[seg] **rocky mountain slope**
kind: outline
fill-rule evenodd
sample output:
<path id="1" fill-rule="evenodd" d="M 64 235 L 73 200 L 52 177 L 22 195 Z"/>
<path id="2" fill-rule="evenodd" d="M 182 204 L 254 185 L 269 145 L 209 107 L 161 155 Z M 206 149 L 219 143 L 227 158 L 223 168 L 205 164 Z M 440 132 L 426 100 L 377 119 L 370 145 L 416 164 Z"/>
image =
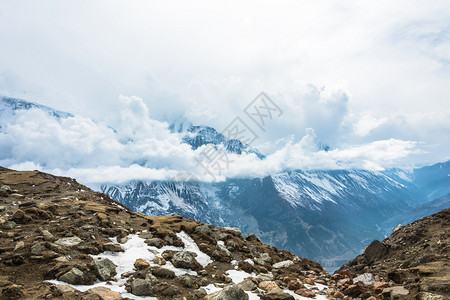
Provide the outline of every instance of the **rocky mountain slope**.
<path id="1" fill-rule="evenodd" d="M 405 294 L 405 299 L 450 299 L 450 207 L 440 212 L 416 221 L 405 226 L 396 227 L 392 235 L 381 242 L 376 240 L 367 246 L 363 254 L 343 266 L 339 271 L 350 270 L 356 274 L 371 273 L 378 274 L 385 277 L 396 285 L 397 292 Z"/>
<path id="2" fill-rule="evenodd" d="M 243 237 L 239 229 L 218 227 L 186 219 L 176 215 L 151 217 L 135 213 L 103 194 L 93 192 L 70 178 L 58 177 L 36 171 L 21 172 L 0 168 L 0 299 L 120 299 L 124 298 L 139 299 L 143 296 L 148 296 L 152 299 L 255 299 L 300 299 L 304 296 L 324 299 L 340 292 L 336 286 L 337 277 L 330 277 L 319 264 L 264 244 L 253 233 Z"/>

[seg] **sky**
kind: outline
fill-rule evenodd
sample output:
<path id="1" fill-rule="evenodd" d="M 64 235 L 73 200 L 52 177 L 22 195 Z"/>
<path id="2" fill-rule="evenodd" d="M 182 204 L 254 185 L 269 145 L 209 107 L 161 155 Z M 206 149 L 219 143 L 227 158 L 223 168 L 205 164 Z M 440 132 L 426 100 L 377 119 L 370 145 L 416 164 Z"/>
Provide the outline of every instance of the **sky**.
<path id="1" fill-rule="evenodd" d="M 0 142 L 3 153 L 0 162 L 17 167 L 38 167 L 86 177 L 102 174 L 128 173 L 156 179 L 171 176 L 179 170 L 188 171 L 193 167 L 188 162 L 197 155 L 167 131 L 167 124 L 180 119 L 211 126 L 221 131 L 237 117 L 245 117 L 244 109 L 263 90 L 284 113 L 269 123 L 265 131 L 256 129 L 259 138 L 253 144 L 269 158 L 263 163 L 250 156 L 237 158 L 239 167 L 231 168 L 226 176 L 263 175 L 291 168 L 320 169 L 344 167 L 374 169 L 420 166 L 450 159 L 450 1 L 226 1 L 18 1 L 0 0 L 0 38 L 3 42 L 0 48 L 0 95 L 23 98 L 78 115 L 65 122 L 54 123 L 38 112 L 17 116 Z M 320 151 L 320 145 L 329 145 L 333 151 Z M 54 143 L 56 127 L 60 132 L 59 143 Z M 77 142 L 90 146 L 81 150 Z M 39 155 L 32 151 L 41 148 Z"/>

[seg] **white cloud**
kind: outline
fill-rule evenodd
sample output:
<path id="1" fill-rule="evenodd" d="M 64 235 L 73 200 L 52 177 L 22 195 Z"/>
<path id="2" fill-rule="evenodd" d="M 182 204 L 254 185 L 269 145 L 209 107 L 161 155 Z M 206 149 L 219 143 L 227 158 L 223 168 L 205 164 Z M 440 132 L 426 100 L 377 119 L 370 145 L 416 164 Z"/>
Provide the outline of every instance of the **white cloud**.
<path id="1" fill-rule="evenodd" d="M 20 97 L 79 115 L 60 122 L 47 119 L 37 112 L 19 116 L 8 128 L 9 135 L 0 135 L 0 150 L 3 164 L 12 165 L 32 161 L 43 168 L 64 170 L 137 165 L 154 170 L 191 170 L 195 153 L 167 131 L 167 123 L 181 116 L 197 124 L 210 125 L 220 130 L 226 127 L 260 91 L 266 91 L 283 110 L 283 116 L 271 122 L 266 132 L 256 131 L 260 138 L 254 144 L 272 157 L 261 164 L 251 157 L 238 163 L 259 174 L 287 167 L 340 167 L 344 166 L 376 168 L 394 165 L 431 163 L 448 159 L 450 120 L 449 50 L 450 2 L 445 0 L 429 1 L 343 1 L 331 0 L 307 1 L 230 1 L 226 3 L 198 1 L 151 2 L 147 1 L 92 1 L 81 6 L 78 1 L 48 1 L 44 3 L 24 0 L 0 2 L 0 40 L 5 41 L 0 48 L 0 94 Z M 332 152 L 313 150 L 319 144 L 331 145 Z M 315 145 L 305 142 L 313 136 L 304 132 L 313 127 Z M 245 173 L 244 169 L 229 170 L 231 175 Z M 363 155 L 366 150 L 380 161 Z M 118 95 L 136 95 L 140 97 L 118 97 Z M 401 154 L 393 159 L 391 152 Z M 110 124 L 117 132 L 103 124 Z"/>

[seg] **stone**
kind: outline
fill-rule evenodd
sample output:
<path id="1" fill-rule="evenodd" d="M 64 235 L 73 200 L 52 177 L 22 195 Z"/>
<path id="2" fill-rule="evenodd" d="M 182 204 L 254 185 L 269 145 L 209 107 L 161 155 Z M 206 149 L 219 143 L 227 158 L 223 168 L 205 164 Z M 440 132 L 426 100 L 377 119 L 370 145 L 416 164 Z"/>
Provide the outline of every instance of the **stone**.
<path id="1" fill-rule="evenodd" d="M 246 234 L 245 238 L 247 241 L 254 242 L 260 242 L 260 239 L 253 233 L 250 233 Z"/>
<path id="2" fill-rule="evenodd" d="M 150 246 L 153 246 L 158 248 L 162 248 L 164 244 L 163 240 L 159 238 L 153 238 L 145 240 L 146 244 Z"/>
<path id="3" fill-rule="evenodd" d="M 177 253 L 172 257 L 171 261 L 173 265 L 177 268 L 181 268 L 195 270 L 201 269 L 201 267 L 197 261 L 196 261 L 193 253 L 185 251 L 181 251 Z"/>
<path id="4" fill-rule="evenodd" d="M 271 273 L 264 273 L 257 275 L 257 279 L 261 281 L 270 281 L 274 280 L 274 275 Z"/>
<path id="5" fill-rule="evenodd" d="M 278 262 L 280 263 L 275 263 L 273 266 L 273 268 L 278 269 L 283 268 L 287 268 L 295 264 L 294 263 L 292 260 L 285 260 L 287 261 Z"/>
<path id="6" fill-rule="evenodd" d="M 241 289 L 235 284 L 224 287 L 222 290 L 221 290 L 208 295 L 203 299 L 207 300 L 248 300 L 249 296 Z"/>
<path id="7" fill-rule="evenodd" d="M 63 284 L 59 284 L 54 286 L 56 287 L 56 288 L 61 294 L 72 293 L 77 291 L 76 289 L 69 285 Z"/>
<path id="8" fill-rule="evenodd" d="M 179 280 L 182 285 L 183 286 L 187 288 L 192 288 L 196 286 L 196 284 L 194 278 L 188 275 L 183 275 L 178 277 Z"/>
<path id="9" fill-rule="evenodd" d="M 305 284 L 314 285 L 315 282 L 314 281 L 312 278 L 306 278 L 303 280 Z"/>
<path id="10" fill-rule="evenodd" d="M 64 274 L 59 278 L 59 280 L 74 285 L 81 284 L 84 274 L 82 271 L 76 268 L 72 268 L 71 270 Z"/>
<path id="11" fill-rule="evenodd" d="M 370 285 L 378 281 L 372 273 L 365 273 L 363 274 L 358 276 L 354 278 L 353 279 L 353 283 L 361 282 L 366 285 Z"/>
<path id="12" fill-rule="evenodd" d="M 100 280 L 105 281 L 109 280 L 110 279 L 115 275 L 116 275 L 116 266 L 110 259 L 106 258 L 95 258 L 94 261 L 95 268 L 98 276 Z"/>
<path id="13" fill-rule="evenodd" d="M 165 278 L 170 278 L 168 279 L 174 278 L 176 277 L 175 273 L 171 270 L 163 268 L 155 268 L 153 269 L 152 270 L 152 274 L 156 276 L 156 277 Z"/>
<path id="14" fill-rule="evenodd" d="M 160 265 L 164 265 L 166 264 L 166 260 L 161 256 L 160 255 L 156 255 L 155 257 L 154 255 L 153 261 L 152 259 L 153 263 Z"/>
<path id="15" fill-rule="evenodd" d="M 259 258 L 254 259 L 255 263 L 259 265 L 266 266 L 270 265 L 270 264 L 272 261 L 272 259 L 268 253 L 262 253 Z"/>
<path id="16" fill-rule="evenodd" d="M 101 300 L 122 300 L 123 298 L 120 293 L 113 291 L 105 287 L 104 287 L 98 286 L 100 287 L 95 287 L 90 289 L 86 291 L 87 294 L 91 294 L 99 296 Z"/>
<path id="17" fill-rule="evenodd" d="M 280 290 L 275 292 L 269 293 L 265 295 L 261 295 L 260 299 L 265 300 L 294 300 L 295 298 L 291 295 L 284 292 L 280 289 Z"/>
<path id="18" fill-rule="evenodd" d="M 39 244 L 34 244 L 31 248 L 31 253 L 35 254 L 38 253 L 48 250 L 47 249 L 44 245 L 37 243 Z"/>
<path id="19" fill-rule="evenodd" d="M 52 242 L 55 241 L 55 237 L 47 230 L 42 230 L 41 234 L 43 235 L 44 239 L 44 240 Z"/>
<path id="20" fill-rule="evenodd" d="M 270 293 L 271 291 L 281 289 L 275 281 L 262 281 L 264 282 L 260 282 L 258 286 L 259 288 L 264 290 Z"/>
<path id="21" fill-rule="evenodd" d="M 308 289 L 304 288 L 302 289 L 298 289 L 300 290 L 295 291 L 295 294 L 299 295 L 303 297 L 312 298 L 315 296 L 313 292 Z"/>
<path id="22" fill-rule="evenodd" d="M 223 230 L 233 234 L 234 235 L 238 237 L 242 236 L 242 232 L 240 228 L 234 227 L 223 227 Z"/>
<path id="23" fill-rule="evenodd" d="M 364 255 L 368 263 L 371 263 L 377 259 L 379 259 L 385 256 L 388 252 L 388 248 L 381 242 L 377 240 L 374 240 L 364 251 Z"/>
<path id="24" fill-rule="evenodd" d="M 304 286 L 300 280 L 290 280 L 288 283 L 288 289 L 290 290 L 294 290 L 292 291 L 298 290 L 304 288 Z"/>
<path id="25" fill-rule="evenodd" d="M 382 294 L 385 298 L 390 298 L 391 300 L 396 299 L 400 299 L 404 297 L 409 294 L 409 291 L 405 288 L 402 286 L 393 286 L 395 287 L 391 287 L 383 289 Z"/>
<path id="26" fill-rule="evenodd" d="M 394 230 L 393 228 L 393 233 L 399 230 L 405 226 L 401 224 L 397 224 L 399 225 L 395 226 Z"/>
<path id="27" fill-rule="evenodd" d="M 61 238 L 56 241 L 55 240 L 55 244 L 65 247 L 72 247 L 77 245 L 81 243 L 82 241 L 79 237 L 73 236 L 75 237 L 71 237 Z"/>
<path id="28" fill-rule="evenodd" d="M 200 225 L 195 228 L 195 232 L 198 233 L 202 233 L 206 235 L 210 235 L 212 231 L 211 230 L 208 225 L 204 224 L 205 225 Z"/>
<path id="29" fill-rule="evenodd" d="M 25 245 L 23 241 L 19 241 L 16 245 L 14 249 L 14 251 L 17 251 L 24 248 Z"/>
<path id="30" fill-rule="evenodd" d="M 104 251 L 115 252 L 123 252 L 123 251 L 122 247 L 118 244 L 112 242 L 108 242 L 103 245 L 103 249 Z"/>
<path id="31" fill-rule="evenodd" d="M 219 244 L 216 247 L 217 252 L 218 250 L 219 255 L 227 256 L 227 257 L 231 256 L 231 255 L 230 251 L 223 245 Z"/>
<path id="32" fill-rule="evenodd" d="M 153 294 L 153 292 L 150 281 L 138 278 L 139 279 L 134 279 L 131 284 L 131 293 L 137 296 L 149 296 Z"/>
<path id="33" fill-rule="evenodd" d="M 162 295 L 172 297 L 181 293 L 181 292 L 180 288 L 174 285 L 172 285 L 162 291 Z"/>
<path id="34" fill-rule="evenodd" d="M 422 292 L 417 295 L 416 299 L 421 300 L 442 300 L 446 299 L 445 296 L 429 292 Z"/>
<path id="35" fill-rule="evenodd" d="M 252 291 L 256 289 L 257 287 L 257 285 L 250 279 L 246 279 L 238 284 L 238 287 L 245 291 Z"/>
<path id="36" fill-rule="evenodd" d="M 142 269 L 144 269 L 150 266 L 150 263 L 146 260 L 142 258 L 138 258 L 138 260 L 137 258 L 134 264 L 134 267 L 139 270 Z"/>

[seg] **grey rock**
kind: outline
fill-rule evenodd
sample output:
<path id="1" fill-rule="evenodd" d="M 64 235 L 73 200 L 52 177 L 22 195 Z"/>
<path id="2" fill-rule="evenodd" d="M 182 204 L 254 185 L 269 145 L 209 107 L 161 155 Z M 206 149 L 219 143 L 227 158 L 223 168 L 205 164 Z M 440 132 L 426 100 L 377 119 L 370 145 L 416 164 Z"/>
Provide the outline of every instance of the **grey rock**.
<path id="1" fill-rule="evenodd" d="M 84 274 L 82 271 L 76 268 L 72 268 L 70 271 L 62 275 L 59 279 L 59 280 L 73 285 L 80 284 L 82 281 Z"/>
<path id="2" fill-rule="evenodd" d="M 249 296 L 240 288 L 235 284 L 230 285 L 225 287 L 221 290 L 206 296 L 204 299 L 207 300 L 248 300 Z"/>
<path id="3" fill-rule="evenodd" d="M 274 268 L 276 269 L 287 268 L 295 264 L 294 263 L 292 260 L 287 260 L 285 261 L 284 261 L 274 264 L 273 267 Z"/>
<path id="4" fill-rule="evenodd" d="M 255 263 L 263 266 L 267 266 L 271 264 L 272 260 L 272 259 L 268 253 L 262 253 L 259 258 L 254 259 L 254 261 Z"/>
<path id="5" fill-rule="evenodd" d="M 238 284 L 238 287 L 245 291 L 252 291 L 256 289 L 257 287 L 257 285 L 250 279 L 246 279 Z"/>
<path id="6" fill-rule="evenodd" d="M 198 267 L 198 263 L 195 259 L 195 257 L 193 253 L 185 251 L 182 251 L 178 252 L 173 256 L 171 260 L 173 265 L 178 268 L 191 269 L 197 269 Z"/>
<path id="7" fill-rule="evenodd" d="M 42 230 L 42 232 L 41 233 L 46 241 L 51 241 L 52 243 L 55 239 L 55 238 L 48 230 Z"/>
<path id="8" fill-rule="evenodd" d="M 106 258 L 95 258 L 94 261 L 95 268 L 98 276 L 100 280 L 105 281 L 106 281 L 112 278 L 116 273 L 116 266 L 110 259 Z"/>
<path id="9" fill-rule="evenodd" d="M 181 292 L 180 288 L 174 285 L 172 285 L 162 291 L 162 295 L 165 296 L 172 296 L 172 297 L 181 293 Z"/>
<path id="10" fill-rule="evenodd" d="M 231 233 L 236 236 L 238 237 L 242 236 L 242 232 L 240 228 L 234 227 L 223 227 L 223 231 L 224 230 Z"/>
<path id="11" fill-rule="evenodd" d="M 132 283 L 131 284 L 131 293 L 137 296 L 150 296 L 154 293 L 153 292 L 150 281 L 138 278 L 139 279 L 134 279 Z"/>
<path id="12" fill-rule="evenodd" d="M 47 249 L 44 245 L 37 243 L 39 244 L 34 244 L 31 248 L 31 253 L 34 254 L 42 252 L 47 250 Z"/>
<path id="13" fill-rule="evenodd" d="M 150 246 L 153 246 L 159 248 L 163 247 L 164 243 L 162 239 L 158 238 L 153 238 L 145 240 L 146 244 Z"/>
<path id="14" fill-rule="evenodd" d="M 111 242 L 107 243 L 106 242 L 103 246 L 103 250 L 105 251 L 116 252 L 123 252 L 123 251 L 122 247 L 118 244 Z"/>
<path id="15" fill-rule="evenodd" d="M 55 240 L 55 244 L 65 247 L 72 247 L 77 245 L 81 243 L 82 241 L 79 237 L 73 236 L 75 237 L 71 237 L 61 238 L 56 241 Z"/>
<path id="16" fill-rule="evenodd" d="M 211 234 L 211 230 L 209 226 L 205 224 L 204 225 L 200 225 L 195 228 L 195 232 L 198 233 L 202 233 L 206 235 L 210 235 Z"/>
<path id="17" fill-rule="evenodd" d="M 366 285 L 370 285 L 378 281 L 374 276 L 372 273 L 365 273 L 363 274 L 358 276 L 353 279 L 353 283 L 361 282 L 365 284 Z"/>
<path id="18" fill-rule="evenodd" d="M 400 299 L 404 297 L 409 294 L 409 291 L 402 286 L 393 286 L 395 287 L 391 287 L 383 289 L 382 294 L 385 298 L 389 297 L 391 300 L 396 299 Z"/>

